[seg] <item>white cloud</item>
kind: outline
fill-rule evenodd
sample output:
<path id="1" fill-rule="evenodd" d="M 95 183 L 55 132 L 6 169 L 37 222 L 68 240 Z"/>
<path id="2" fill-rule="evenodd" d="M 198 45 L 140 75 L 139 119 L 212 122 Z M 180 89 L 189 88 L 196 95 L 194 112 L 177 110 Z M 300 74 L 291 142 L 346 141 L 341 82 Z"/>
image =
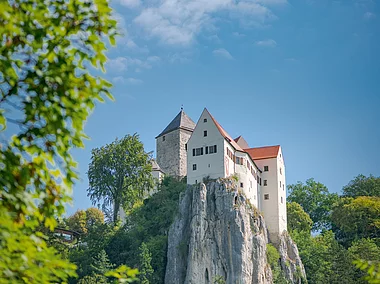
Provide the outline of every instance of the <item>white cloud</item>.
<path id="1" fill-rule="evenodd" d="M 139 7 L 141 3 L 140 0 L 119 0 L 120 4 L 128 8 L 134 8 Z"/>
<path id="2" fill-rule="evenodd" d="M 235 32 L 232 34 L 236 37 L 237 37 L 241 38 L 247 36 L 245 34 L 237 32 Z"/>
<path id="3" fill-rule="evenodd" d="M 149 1 L 145 8 L 142 8 L 139 15 L 134 20 L 134 24 L 140 27 L 151 37 L 158 38 L 163 44 L 182 45 L 188 45 L 194 42 L 195 38 L 202 30 L 211 29 L 215 24 L 215 18 L 218 17 L 220 12 L 226 12 L 231 17 L 246 23 L 253 23 L 257 25 L 263 24 L 267 21 L 275 18 L 270 10 L 258 1 L 253 0 L 249 1 L 221 0 L 163 0 L 159 1 Z M 278 2 L 282 0 L 262 0 L 260 1 Z"/>
<path id="4" fill-rule="evenodd" d="M 377 16 L 375 14 L 370 12 L 366 12 L 365 14 L 364 12 L 364 19 L 369 20 L 374 18 Z"/>
<path id="5" fill-rule="evenodd" d="M 221 49 L 217 49 L 212 52 L 214 56 L 216 56 L 224 58 L 229 60 L 233 59 L 232 55 L 225 49 L 223 48 L 219 48 Z"/>
<path id="6" fill-rule="evenodd" d="M 267 39 L 265 40 L 257 41 L 254 43 L 258 46 L 267 47 L 274 47 L 278 44 L 277 43 L 275 40 L 271 39 Z"/>
<path id="7" fill-rule="evenodd" d="M 288 3 L 288 1 L 286 0 L 256 0 L 256 2 L 261 4 L 270 6 L 271 5 L 283 5 Z"/>
<path id="8" fill-rule="evenodd" d="M 123 71 L 128 70 L 131 68 L 135 68 L 135 72 L 140 72 L 144 69 L 150 69 L 152 68 L 152 64 L 154 64 L 160 61 L 160 57 L 156 56 L 149 56 L 149 57 L 145 59 L 141 59 L 128 57 L 118 57 L 114 59 L 109 59 L 107 63 L 107 71 L 114 72 L 119 72 Z"/>
<path id="9" fill-rule="evenodd" d="M 144 82 L 140 79 L 132 78 L 133 77 L 125 78 L 121 76 L 116 76 L 118 77 L 115 77 L 111 80 L 115 83 L 123 84 L 136 85 L 140 85 Z"/>

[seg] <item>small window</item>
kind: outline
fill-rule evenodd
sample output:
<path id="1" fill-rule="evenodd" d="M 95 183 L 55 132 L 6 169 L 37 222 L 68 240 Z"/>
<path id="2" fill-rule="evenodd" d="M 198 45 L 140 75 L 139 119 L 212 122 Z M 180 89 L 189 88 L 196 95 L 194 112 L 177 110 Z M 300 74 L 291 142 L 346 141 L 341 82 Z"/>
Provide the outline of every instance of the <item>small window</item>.
<path id="1" fill-rule="evenodd" d="M 205 148 L 205 154 L 207 155 L 209 152 L 209 148 L 207 145 Z M 210 153 L 211 155 L 211 150 Z"/>
<path id="2" fill-rule="evenodd" d="M 284 183 L 283 185 L 283 191 L 284 189 Z"/>
<path id="3" fill-rule="evenodd" d="M 264 186 L 267 186 L 267 180 L 264 180 Z"/>
<path id="4" fill-rule="evenodd" d="M 195 171 L 197 169 L 197 165 L 195 164 L 193 164 L 193 170 Z"/>
<path id="5" fill-rule="evenodd" d="M 264 194 L 264 200 L 269 200 L 269 194 Z"/>
<path id="6" fill-rule="evenodd" d="M 187 152 L 187 142 L 185 145 L 185 149 Z"/>
<path id="7" fill-rule="evenodd" d="M 242 189 L 243 187 L 243 183 L 241 181 L 240 186 Z"/>
<path id="8" fill-rule="evenodd" d="M 165 135 L 162 137 L 162 141 L 165 141 L 166 138 Z"/>
<path id="9" fill-rule="evenodd" d="M 207 130 L 204 130 L 204 137 L 208 136 L 207 135 Z"/>
<path id="10" fill-rule="evenodd" d="M 196 148 L 195 151 L 195 156 L 198 156 L 203 155 L 203 147 L 199 147 L 201 148 Z"/>
<path id="11" fill-rule="evenodd" d="M 259 184 L 262 185 L 262 179 L 260 177 L 259 181 L 260 180 Z"/>
<path id="12" fill-rule="evenodd" d="M 196 185 L 198 183 L 196 179 L 195 182 Z"/>
<path id="13" fill-rule="evenodd" d="M 264 166 L 264 170 L 265 172 L 269 171 L 269 166 Z"/>
<path id="14" fill-rule="evenodd" d="M 281 189 L 281 185 L 282 185 L 280 180 L 280 187 Z"/>
<path id="15" fill-rule="evenodd" d="M 252 189 L 252 181 L 250 179 L 250 186 Z"/>
<path id="16" fill-rule="evenodd" d="M 206 123 L 207 122 L 207 118 L 204 118 L 203 122 Z"/>
<path id="17" fill-rule="evenodd" d="M 281 203 L 283 203 L 283 197 L 281 197 Z"/>
<path id="18" fill-rule="evenodd" d="M 196 149 L 194 147 L 193 152 L 193 156 L 197 155 L 196 154 Z"/>
<path id="19" fill-rule="evenodd" d="M 282 176 L 282 168 L 280 168 L 280 173 Z"/>
<path id="20" fill-rule="evenodd" d="M 209 169 L 211 166 L 209 163 L 208 165 Z"/>

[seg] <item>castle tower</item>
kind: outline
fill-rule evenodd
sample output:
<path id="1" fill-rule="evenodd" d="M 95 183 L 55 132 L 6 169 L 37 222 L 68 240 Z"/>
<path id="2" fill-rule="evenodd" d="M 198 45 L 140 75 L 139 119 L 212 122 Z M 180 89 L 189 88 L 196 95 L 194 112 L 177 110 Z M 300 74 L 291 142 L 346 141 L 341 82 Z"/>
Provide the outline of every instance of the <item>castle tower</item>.
<path id="1" fill-rule="evenodd" d="M 262 171 L 261 175 L 262 183 L 260 187 L 261 192 L 260 197 L 259 208 L 263 213 L 269 232 L 270 238 L 272 242 L 277 242 L 279 236 L 282 232 L 287 230 L 286 194 L 286 189 L 285 166 L 281 148 L 278 144 L 277 146 L 271 146 L 247 149 L 246 151 L 250 153 L 250 155 L 254 157 L 255 163 L 260 167 Z"/>
<path id="2" fill-rule="evenodd" d="M 156 138 L 156 159 L 158 164 L 164 173 L 173 176 L 182 177 L 187 175 L 187 143 L 195 127 L 195 123 L 182 109 L 178 114 L 169 124 Z"/>

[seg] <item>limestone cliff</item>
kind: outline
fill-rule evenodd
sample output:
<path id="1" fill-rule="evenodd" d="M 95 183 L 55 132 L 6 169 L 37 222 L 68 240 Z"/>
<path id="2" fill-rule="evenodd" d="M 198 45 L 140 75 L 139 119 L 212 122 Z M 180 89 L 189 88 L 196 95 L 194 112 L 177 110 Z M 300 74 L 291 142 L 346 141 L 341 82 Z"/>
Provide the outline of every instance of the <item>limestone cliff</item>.
<path id="1" fill-rule="evenodd" d="M 268 242 L 267 230 L 264 219 L 256 209 L 252 207 L 243 194 L 234 189 L 232 182 L 224 180 L 216 182 L 211 182 L 206 185 L 189 186 L 181 197 L 178 215 L 169 230 L 167 264 L 165 283 L 174 284 L 191 283 L 195 284 L 212 283 L 273 283 L 272 272 L 266 256 L 266 246 Z M 304 275 L 304 269 L 298 254 L 297 248 L 288 235 L 284 234 L 278 247 L 281 257 L 281 262 L 286 279 L 293 283 L 301 283 L 299 279 Z"/>

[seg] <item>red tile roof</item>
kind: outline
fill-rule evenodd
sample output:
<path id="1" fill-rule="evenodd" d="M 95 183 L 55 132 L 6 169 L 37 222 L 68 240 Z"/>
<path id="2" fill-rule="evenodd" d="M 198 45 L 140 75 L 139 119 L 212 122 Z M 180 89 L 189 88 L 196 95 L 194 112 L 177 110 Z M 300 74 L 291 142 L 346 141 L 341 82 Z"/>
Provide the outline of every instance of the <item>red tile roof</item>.
<path id="1" fill-rule="evenodd" d="M 254 148 L 244 149 L 244 151 L 248 153 L 251 157 L 254 160 L 267 159 L 272 158 L 276 158 L 279 152 L 280 145 L 275 145 L 277 146 L 270 146 Z"/>

